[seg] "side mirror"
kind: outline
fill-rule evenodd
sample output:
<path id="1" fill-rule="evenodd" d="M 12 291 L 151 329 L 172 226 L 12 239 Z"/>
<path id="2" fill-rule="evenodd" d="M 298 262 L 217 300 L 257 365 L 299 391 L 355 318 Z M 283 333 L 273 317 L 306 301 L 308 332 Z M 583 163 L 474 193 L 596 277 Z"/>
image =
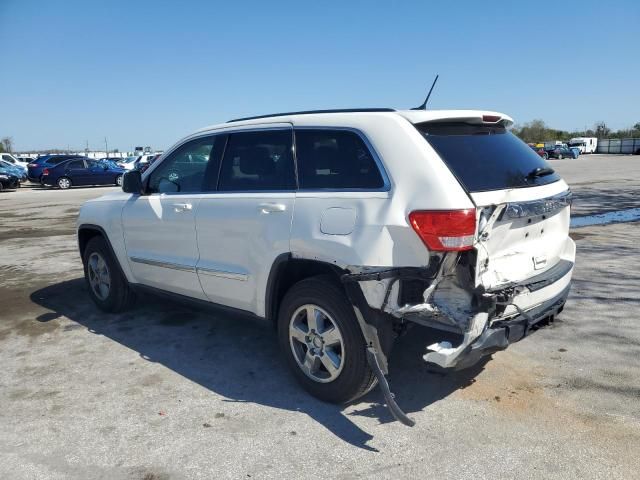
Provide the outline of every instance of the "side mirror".
<path id="1" fill-rule="evenodd" d="M 130 170 L 132 171 L 125 172 L 123 176 L 122 189 L 125 193 L 139 194 L 143 194 L 143 187 L 141 177 L 141 172 L 136 170 Z"/>

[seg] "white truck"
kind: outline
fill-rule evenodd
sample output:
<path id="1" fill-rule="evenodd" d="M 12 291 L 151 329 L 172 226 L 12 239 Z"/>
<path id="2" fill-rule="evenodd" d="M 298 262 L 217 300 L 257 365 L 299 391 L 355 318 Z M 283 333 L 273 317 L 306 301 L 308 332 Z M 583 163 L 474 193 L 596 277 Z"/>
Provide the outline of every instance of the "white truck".
<path id="1" fill-rule="evenodd" d="M 580 154 L 595 153 L 597 148 L 597 138 L 593 137 L 577 137 L 575 138 L 571 138 L 568 143 L 568 147 L 576 147 L 580 149 Z"/>

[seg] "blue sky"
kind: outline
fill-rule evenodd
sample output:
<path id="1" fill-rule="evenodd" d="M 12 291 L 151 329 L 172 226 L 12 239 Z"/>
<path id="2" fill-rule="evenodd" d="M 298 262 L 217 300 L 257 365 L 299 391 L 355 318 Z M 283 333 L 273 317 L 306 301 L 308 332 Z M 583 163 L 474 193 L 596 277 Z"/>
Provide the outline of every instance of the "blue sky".
<path id="1" fill-rule="evenodd" d="M 194 129 L 240 116 L 304 109 L 379 106 L 405 108 L 420 104 L 436 72 L 441 76 L 431 101 L 431 108 L 482 108 L 504 111 L 521 123 L 540 117 L 554 128 L 579 129 L 602 120 L 616 130 L 640 122 L 640 1 L 513 2 L 469 1 L 369 2 L 327 1 L 322 2 L 106 1 L 60 1 L 0 0 L 0 136 L 11 135 L 17 149 L 60 147 L 83 148 L 86 140 L 92 149 L 103 148 L 105 135 L 111 148 L 127 150 L 138 144 L 164 149 Z"/>

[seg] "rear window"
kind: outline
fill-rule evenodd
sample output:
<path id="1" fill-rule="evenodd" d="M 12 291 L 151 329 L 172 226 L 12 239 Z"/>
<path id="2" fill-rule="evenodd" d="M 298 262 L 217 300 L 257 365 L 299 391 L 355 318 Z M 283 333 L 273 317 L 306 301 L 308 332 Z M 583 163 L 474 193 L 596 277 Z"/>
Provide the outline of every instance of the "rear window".
<path id="1" fill-rule="evenodd" d="M 525 143 L 501 126 L 490 126 L 461 123 L 430 123 L 416 124 L 417 128 L 436 151 L 465 188 L 470 192 L 476 192 L 544 185 L 560 180 L 559 174 L 554 173 L 538 176 L 531 175 L 535 170 L 551 167 Z"/>

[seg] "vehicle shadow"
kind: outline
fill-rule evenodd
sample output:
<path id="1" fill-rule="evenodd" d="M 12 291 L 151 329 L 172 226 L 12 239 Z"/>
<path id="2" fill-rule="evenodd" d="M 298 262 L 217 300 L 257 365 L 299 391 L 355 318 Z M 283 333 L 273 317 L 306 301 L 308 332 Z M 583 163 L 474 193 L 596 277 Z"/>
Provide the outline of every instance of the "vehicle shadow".
<path id="1" fill-rule="evenodd" d="M 87 328 L 90 332 L 104 336 L 137 352 L 147 361 L 159 363 L 188 379 L 233 402 L 250 402 L 286 410 L 304 412 L 345 442 L 363 449 L 378 451 L 366 444 L 374 437 L 356 425 L 349 417 L 362 416 L 378 418 L 383 424 L 394 420 L 382 402 L 384 398 L 377 387 L 345 413 L 345 407 L 322 402 L 312 397 L 299 387 L 280 355 L 274 328 L 262 320 L 233 314 L 204 311 L 150 295 L 142 297 L 131 311 L 121 314 L 105 314 L 98 310 L 90 299 L 83 278 L 53 284 L 31 294 L 31 301 L 51 311 L 38 316 L 36 321 L 47 322 L 63 316 Z M 467 370 L 443 375 L 430 372 L 421 358 L 425 346 L 437 340 L 427 329 L 416 328 L 398 341 L 390 365 L 390 382 L 399 404 L 409 414 L 420 411 L 457 390 L 471 384 L 484 365 Z M 362 411 L 356 407 L 362 404 L 367 406 Z"/>

